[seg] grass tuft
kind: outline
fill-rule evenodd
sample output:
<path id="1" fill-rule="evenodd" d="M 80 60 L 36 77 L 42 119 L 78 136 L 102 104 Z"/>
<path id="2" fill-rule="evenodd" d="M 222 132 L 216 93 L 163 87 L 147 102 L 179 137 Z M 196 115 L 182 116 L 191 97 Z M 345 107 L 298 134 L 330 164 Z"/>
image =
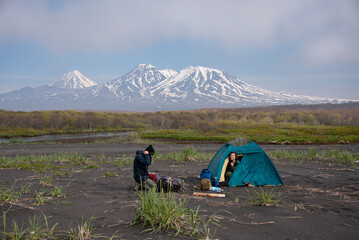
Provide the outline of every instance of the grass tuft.
<path id="1" fill-rule="evenodd" d="M 106 172 L 105 174 L 104 172 L 104 177 L 117 177 L 118 176 L 117 173 L 113 172 Z"/>
<path id="2" fill-rule="evenodd" d="M 198 215 L 199 207 L 195 210 L 185 207 L 188 201 L 184 200 L 176 200 L 172 192 L 164 193 L 157 193 L 155 188 L 146 191 L 141 191 L 139 195 L 141 202 L 140 206 L 138 206 L 135 212 L 135 217 L 132 224 L 142 224 L 143 228 L 147 228 L 143 231 L 149 231 L 153 233 L 165 232 L 174 233 L 175 235 L 188 236 L 203 239 L 213 239 L 218 227 L 221 227 L 219 223 L 219 219 L 215 214 L 209 217 L 207 220 L 202 218 Z M 212 226 L 214 230 L 212 232 Z"/>
<path id="3" fill-rule="evenodd" d="M 41 191 L 37 192 L 36 190 L 35 195 L 36 205 L 42 205 L 46 202 L 48 202 L 48 200 L 46 196 L 46 191 Z"/>
<path id="4" fill-rule="evenodd" d="M 273 194 L 273 189 L 271 190 L 266 190 L 262 188 L 258 191 L 254 191 L 251 195 L 249 192 L 249 203 L 250 205 L 261 206 L 270 206 L 277 205 L 280 201 L 280 193 L 275 194 L 274 192 Z"/>
<path id="5" fill-rule="evenodd" d="M 64 188 L 61 186 L 53 186 L 55 187 L 51 190 L 49 190 L 47 194 L 52 197 L 56 197 L 58 198 L 65 197 L 66 193 L 64 192 Z"/>
<path id="6" fill-rule="evenodd" d="M 51 239 L 55 239 L 54 232 L 58 224 L 57 223 L 50 227 L 46 216 L 44 214 L 43 218 L 44 218 L 43 222 L 39 219 L 37 215 L 34 215 L 34 217 L 29 219 L 29 223 L 27 229 L 23 225 L 19 226 L 14 220 L 12 223 L 11 230 L 7 231 L 6 211 L 2 215 L 3 219 L 3 223 L 2 240 L 18 240 L 29 239 L 34 240 Z"/>
<path id="7" fill-rule="evenodd" d="M 37 175 L 37 176 L 39 183 L 43 185 L 44 186 L 51 186 L 53 179 L 54 178 L 50 175 Z"/>
<path id="8" fill-rule="evenodd" d="M 70 232 L 69 239 L 74 240 L 88 240 L 94 238 L 93 234 L 92 234 L 95 228 L 93 225 L 94 218 L 92 216 L 88 221 L 87 219 L 84 223 L 83 218 L 81 224 L 78 224 L 77 229 L 76 227 L 72 228 L 71 227 L 69 228 Z"/>
<path id="9" fill-rule="evenodd" d="M 15 190 L 14 186 L 7 188 L 0 185 L 0 202 L 5 201 L 17 201 L 21 198 L 24 193 L 28 193 L 31 186 L 31 184 L 26 184 L 28 185 L 22 185 L 20 190 Z"/>

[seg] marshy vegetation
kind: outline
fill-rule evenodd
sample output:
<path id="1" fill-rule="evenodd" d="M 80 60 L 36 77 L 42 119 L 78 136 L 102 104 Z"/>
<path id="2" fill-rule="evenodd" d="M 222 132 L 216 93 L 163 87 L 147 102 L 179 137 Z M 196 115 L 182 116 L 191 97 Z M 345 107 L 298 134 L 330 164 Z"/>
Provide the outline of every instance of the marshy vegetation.
<path id="1" fill-rule="evenodd" d="M 357 167 L 355 161 L 359 160 L 359 152 L 351 152 L 343 150 L 336 149 L 326 150 L 322 150 L 320 151 L 315 148 L 311 148 L 307 151 L 293 150 L 279 150 L 267 152 L 268 156 L 274 161 L 278 160 L 283 159 L 291 164 L 300 164 L 306 161 L 319 162 L 323 162 L 329 164 L 346 164 L 352 167 Z"/>
<path id="2" fill-rule="evenodd" d="M 31 170 L 35 172 L 39 183 L 45 186 L 51 186 L 53 179 L 53 175 L 69 175 L 68 170 L 74 167 L 82 169 L 98 168 L 98 164 L 104 164 L 111 165 L 115 167 L 122 166 L 132 166 L 133 162 L 133 156 L 106 156 L 102 155 L 94 156 L 86 156 L 82 154 L 72 153 L 74 154 L 50 154 L 46 155 L 42 154 L 30 155 L 4 156 L 0 157 L 0 168 L 9 168 Z M 347 164 L 354 167 L 356 166 L 355 161 L 359 159 L 359 153 L 336 149 L 326 150 L 318 150 L 314 147 L 307 151 L 295 150 L 285 150 L 267 151 L 268 156 L 274 161 L 280 160 L 289 163 L 301 163 L 305 161 L 314 161 L 328 163 Z M 156 153 L 153 157 L 153 162 L 171 160 L 169 161 L 184 163 L 188 161 L 206 162 L 210 162 L 213 156 L 211 153 L 199 152 L 192 147 L 184 147 L 181 151 L 169 152 L 164 154 Z M 107 177 L 116 176 L 113 172 L 106 172 L 104 176 Z M 52 175 L 44 174 L 39 174 L 46 171 L 52 173 Z"/>
<path id="3" fill-rule="evenodd" d="M 112 131 L 136 131 L 141 138 L 212 141 L 226 142 L 236 137 L 247 137 L 259 143 L 339 143 L 359 142 L 359 103 L 348 103 L 335 105 L 331 104 L 304 106 L 300 105 L 269 107 L 227 109 L 206 109 L 191 111 L 168 111 L 137 113 L 91 112 L 69 111 L 50 111 L 24 112 L 0 111 L 0 137 L 33 136 L 48 134 Z"/>

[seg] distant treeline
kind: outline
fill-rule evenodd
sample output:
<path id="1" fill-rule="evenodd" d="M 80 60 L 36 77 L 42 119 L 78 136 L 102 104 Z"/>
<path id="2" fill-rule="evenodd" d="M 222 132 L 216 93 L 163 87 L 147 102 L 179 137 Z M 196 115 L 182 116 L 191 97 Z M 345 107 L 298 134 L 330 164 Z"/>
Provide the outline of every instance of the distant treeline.
<path id="1" fill-rule="evenodd" d="M 265 125 L 292 124 L 310 126 L 359 126 L 359 103 L 351 103 L 347 104 L 331 104 L 307 106 L 294 105 L 292 106 L 268 107 L 248 108 L 226 109 L 205 109 L 190 111 L 167 111 L 140 113 L 98 112 L 66 111 L 47 111 L 19 112 L 0 110 L 0 136 L 31 135 L 41 134 L 41 130 L 51 133 L 71 132 L 82 131 L 102 131 L 125 130 L 129 129 L 134 130 L 163 130 L 170 129 L 204 131 L 219 131 L 222 129 L 236 129 L 240 128 L 241 124 L 260 124 Z"/>

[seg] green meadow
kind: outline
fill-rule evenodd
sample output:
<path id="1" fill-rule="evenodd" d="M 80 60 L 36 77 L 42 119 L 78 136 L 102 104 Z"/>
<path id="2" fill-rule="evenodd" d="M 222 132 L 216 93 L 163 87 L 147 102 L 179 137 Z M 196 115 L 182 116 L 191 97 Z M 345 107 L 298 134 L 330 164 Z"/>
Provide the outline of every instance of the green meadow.
<path id="1" fill-rule="evenodd" d="M 216 131 L 194 131 L 168 130 L 144 131 L 139 135 L 143 138 L 162 139 L 171 139 L 189 141 L 215 141 L 225 143 L 236 137 L 241 137 L 248 138 L 258 143 L 269 143 L 273 144 L 288 143 L 342 143 L 359 142 L 359 127 L 337 126 L 306 126 L 291 124 L 282 125 L 251 124 L 243 124 L 238 128 L 228 129 L 224 129 Z"/>
<path id="2" fill-rule="evenodd" d="M 184 141 L 209 141 L 226 142 L 236 137 L 250 138 L 258 143 L 270 143 L 274 144 L 293 143 L 301 144 L 336 143 L 348 143 L 359 142 L 359 103 L 350 103 L 346 104 L 331 104 L 302 106 L 301 105 L 270 107 L 223 109 L 205 109 L 189 111 L 168 111 L 136 113 L 102 112 L 60 111 L 17 112 L 0 110 L 0 137 L 6 138 L 17 137 L 37 136 L 47 134 L 53 134 L 95 132 L 131 131 L 136 133 L 138 137 L 149 139 L 168 139 Z"/>

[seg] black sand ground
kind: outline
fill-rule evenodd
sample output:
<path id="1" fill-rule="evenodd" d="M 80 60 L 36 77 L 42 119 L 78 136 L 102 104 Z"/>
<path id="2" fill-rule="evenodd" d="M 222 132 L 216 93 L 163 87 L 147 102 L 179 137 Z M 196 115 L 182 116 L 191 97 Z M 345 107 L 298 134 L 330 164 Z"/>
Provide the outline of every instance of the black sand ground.
<path id="1" fill-rule="evenodd" d="M 233 213 L 236 217 L 220 212 L 222 229 L 217 230 L 216 238 L 221 239 L 358 239 L 359 229 L 359 169 L 341 165 L 329 165 L 325 163 L 304 162 L 303 164 L 290 165 L 283 160 L 275 164 L 286 185 L 274 187 L 263 187 L 281 193 L 281 200 L 278 206 L 261 207 L 248 205 L 248 195 L 259 188 L 240 187 L 232 188 L 224 188 L 225 198 L 194 197 L 193 192 L 198 191 L 199 181 L 198 177 L 201 169 L 207 167 L 209 163 L 189 162 L 182 164 L 169 161 L 156 162 L 151 165 L 150 170 L 183 179 L 185 183 L 186 189 L 179 193 L 175 193 L 177 197 L 189 199 L 188 207 L 195 208 L 200 205 L 200 214 L 203 216 L 212 214 L 219 210 L 227 210 Z M 64 176 L 55 176 L 52 184 L 64 186 L 67 196 L 63 198 L 55 198 L 43 205 L 37 206 L 33 197 L 34 193 L 44 187 L 37 182 L 36 175 L 32 171 L 12 169 L 0 169 L 0 180 L 4 186 L 19 186 L 23 184 L 32 183 L 31 192 L 16 202 L 0 202 L 1 211 L 7 211 L 7 219 L 8 225 L 14 220 L 19 224 L 38 213 L 43 213 L 48 217 L 50 224 L 59 223 L 57 229 L 58 233 L 66 234 L 69 225 L 74 227 L 83 219 L 87 219 L 93 216 L 97 218 L 95 222 L 96 228 L 95 233 L 103 235 L 106 240 L 115 233 L 116 239 L 170 239 L 170 235 L 142 233 L 142 226 L 129 226 L 134 216 L 134 210 L 138 203 L 137 192 L 133 191 L 132 166 L 116 166 L 103 164 L 96 169 L 87 169 L 73 168 L 70 175 Z M 22 154 L 44 154 L 66 152 L 86 154 L 94 158 L 98 155 L 125 155 L 132 154 L 135 150 L 145 148 L 144 144 L 40 144 L 36 145 L 0 145 L 0 156 Z M 199 151 L 216 152 L 222 144 L 170 144 L 160 144 L 155 146 L 157 152 L 176 151 L 189 146 L 193 147 Z M 344 149 L 358 152 L 359 145 L 285 146 L 267 145 L 261 147 L 265 150 L 284 149 L 306 149 L 312 147 L 320 149 Z M 115 172 L 119 175 L 115 177 L 104 177 L 104 172 Z"/>

